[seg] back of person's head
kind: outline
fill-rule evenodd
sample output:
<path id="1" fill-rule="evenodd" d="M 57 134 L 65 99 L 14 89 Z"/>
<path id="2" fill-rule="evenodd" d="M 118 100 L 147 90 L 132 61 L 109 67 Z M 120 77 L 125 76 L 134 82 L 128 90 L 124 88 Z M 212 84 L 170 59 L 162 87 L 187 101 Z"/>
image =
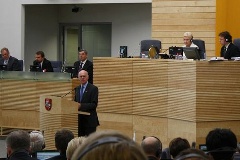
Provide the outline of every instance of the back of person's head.
<path id="1" fill-rule="evenodd" d="M 86 138 L 87 137 L 77 137 L 73 139 L 68 143 L 68 144 L 66 152 L 67 159 L 70 160 L 74 152 L 78 147 L 79 146 L 83 143 Z"/>
<path id="2" fill-rule="evenodd" d="M 170 153 L 174 159 L 181 151 L 182 151 L 186 149 L 190 148 L 190 145 L 187 139 L 184 139 L 179 137 L 174 139 L 170 142 L 169 146 L 170 152 Z"/>
<path id="3" fill-rule="evenodd" d="M 222 129 L 218 128 L 209 132 L 206 138 L 206 145 L 210 155 L 216 160 L 228 160 L 232 159 L 234 153 L 235 153 L 237 146 L 237 139 L 235 134 L 229 129 Z"/>
<path id="4" fill-rule="evenodd" d="M 43 136 L 42 132 L 38 131 L 33 131 L 28 135 L 30 135 L 30 139 L 31 151 L 33 153 L 41 150 L 44 149 L 45 145 L 44 137 Z"/>
<path id="5" fill-rule="evenodd" d="M 169 148 L 164 148 L 162 151 L 161 158 L 159 159 L 171 159 L 171 156 Z"/>
<path id="6" fill-rule="evenodd" d="M 95 132 L 90 135 L 89 136 L 82 145 L 80 145 L 74 153 L 72 160 L 125 160 L 146 160 L 147 158 L 141 147 L 127 136 L 115 131 L 102 131 L 98 132 Z"/>
<path id="7" fill-rule="evenodd" d="M 16 130 L 18 131 L 14 131 L 10 133 L 9 133 L 6 139 L 6 144 L 8 155 L 9 155 L 14 152 L 20 150 L 25 150 L 29 152 L 30 148 L 30 138 L 29 134 L 25 131 L 21 130 Z"/>
<path id="8" fill-rule="evenodd" d="M 210 160 L 210 157 L 203 152 L 203 151 L 196 149 L 187 149 L 182 151 L 178 154 L 178 156 L 173 160 Z"/>
<path id="9" fill-rule="evenodd" d="M 160 140 L 158 140 L 160 139 L 154 136 L 149 136 L 151 137 L 147 137 L 144 139 L 143 140 L 141 144 L 141 146 L 147 156 L 154 156 L 158 158 L 159 159 L 161 155 L 162 151 L 162 144 Z"/>
<path id="10" fill-rule="evenodd" d="M 64 129 L 57 131 L 55 135 L 55 145 L 58 151 L 60 151 L 60 153 L 65 153 L 69 142 L 74 138 L 74 135 L 70 130 Z"/>
<path id="11" fill-rule="evenodd" d="M 219 36 L 224 38 L 226 42 L 232 42 L 232 38 L 231 34 L 227 31 L 222 31 L 224 32 L 219 33 Z"/>

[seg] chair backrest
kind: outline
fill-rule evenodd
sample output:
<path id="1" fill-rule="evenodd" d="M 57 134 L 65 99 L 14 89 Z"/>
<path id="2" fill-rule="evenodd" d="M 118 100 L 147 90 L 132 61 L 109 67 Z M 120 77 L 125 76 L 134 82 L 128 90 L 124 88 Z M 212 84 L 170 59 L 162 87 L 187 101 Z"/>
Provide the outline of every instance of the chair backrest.
<path id="1" fill-rule="evenodd" d="M 240 51 L 240 38 L 237 38 L 233 40 L 234 45 L 236 45 L 239 49 Z"/>
<path id="2" fill-rule="evenodd" d="M 141 58 L 142 54 L 148 55 L 150 47 L 152 46 L 157 47 L 158 50 L 162 49 L 161 48 L 161 41 L 157 40 L 142 40 L 140 43 L 140 56 Z"/>
<path id="3" fill-rule="evenodd" d="M 204 41 L 200 39 L 193 39 L 193 43 L 197 45 L 199 48 L 200 57 L 201 59 L 205 59 L 206 57 L 205 52 L 206 54 L 205 45 L 205 41 Z"/>
<path id="4" fill-rule="evenodd" d="M 20 68 L 20 71 L 23 71 L 23 60 L 18 60 Z"/>
<path id="5" fill-rule="evenodd" d="M 62 66 L 62 61 L 50 61 L 52 65 L 54 73 L 55 72 L 61 72 Z"/>

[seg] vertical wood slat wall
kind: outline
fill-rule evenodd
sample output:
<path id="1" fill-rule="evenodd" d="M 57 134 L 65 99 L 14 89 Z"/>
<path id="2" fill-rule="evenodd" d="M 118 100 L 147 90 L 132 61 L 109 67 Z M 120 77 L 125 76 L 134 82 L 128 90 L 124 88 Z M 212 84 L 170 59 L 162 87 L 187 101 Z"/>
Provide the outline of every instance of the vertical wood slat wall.
<path id="1" fill-rule="evenodd" d="M 215 44 L 216 10 L 216 0 L 152 0 L 152 39 L 161 40 L 162 44 L 162 49 L 166 49 L 172 46 L 183 46 L 183 34 L 188 31 L 192 32 L 194 39 L 201 39 L 205 41 L 206 51 L 207 57 L 215 56 Z"/>

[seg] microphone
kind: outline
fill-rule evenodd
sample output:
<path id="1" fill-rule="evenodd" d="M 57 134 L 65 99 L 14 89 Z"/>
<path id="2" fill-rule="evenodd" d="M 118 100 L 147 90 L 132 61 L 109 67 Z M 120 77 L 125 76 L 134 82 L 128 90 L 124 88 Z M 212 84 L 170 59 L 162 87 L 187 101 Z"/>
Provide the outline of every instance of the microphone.
<path id="1" fill-rule="evenodd" d="M 196 147 L 196 142 L 192 142 L 192 144 L 191 148 L 195 149 Z"/>
<path id="2" fill-rule="evenodd" d="M 70 91 L 60 97 L 62 98 L 73 92 L 77 87 L 74 88 Z"/>

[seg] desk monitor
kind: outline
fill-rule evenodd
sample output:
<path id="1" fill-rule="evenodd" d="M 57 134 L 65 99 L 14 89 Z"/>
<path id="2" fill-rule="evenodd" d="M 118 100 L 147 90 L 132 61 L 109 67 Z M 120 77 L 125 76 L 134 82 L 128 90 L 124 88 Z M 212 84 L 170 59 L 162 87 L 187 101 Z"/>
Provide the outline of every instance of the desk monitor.
<path id="1" fill-rule="evenodd" d="M 33 72 L 39 72 L 40 70 L 39 71 L 40 67 L 37 65 L 30 65 L 30 71 Z"/>
<path id="2" fill-rule="evenodd" d="M 7 70 L 7 65 L 0 65 L 0 70 L 5 71 Z"/>
<path id="3" fill-rule="evenodd" d="M 73 73 L 75 69 L 75 67 L 73 66 L 65 66 L 65 72 L 69 73 Z"/>
<path id="4" fill-rule="evenodd" d="M 36 154 L 36 158 L 39 160 L 45 160 L 53 157 L 56 156 L 60 155 L 60 152 L 59 152 L 55 150 L 44 150 L 40 151 L 37 151 Z"/>
<path id="5" fill-rule="evenodd" d="M 198 48 L 196 47 L 183 47 L 183 52 L 184 52 L 187 59 L 201 60 L 200 59 L 200 55 L 198 51 Z"/>
<path id="6" fill-rule="evenodd" d="M 170 47 L 169 48 L 169 55 L 175 56 L 176 55 L 183 55 L 183 47 L 175 47 L 177 46 L 173 47 L 174 46 Z"/>
<path id="7" fill-rule="evenodd" d="M 206 144 L 199 144 L 199 149 L 205 152 L 207 151 L 207 147 Z"/>

